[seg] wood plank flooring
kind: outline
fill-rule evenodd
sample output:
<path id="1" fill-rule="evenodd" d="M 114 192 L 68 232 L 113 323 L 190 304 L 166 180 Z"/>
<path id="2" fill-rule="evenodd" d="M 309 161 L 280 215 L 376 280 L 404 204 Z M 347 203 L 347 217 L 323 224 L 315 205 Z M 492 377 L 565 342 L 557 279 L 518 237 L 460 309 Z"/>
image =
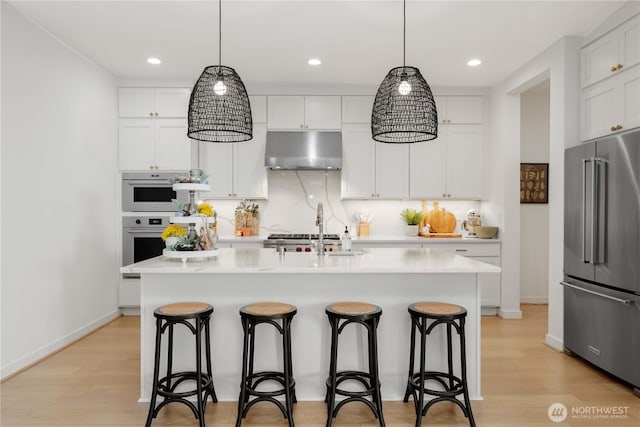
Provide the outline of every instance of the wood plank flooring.
<path id="1" fill-rule="evenodd" d="M 633 395 L 632 391 L 581 361 L 553 350 L 543 344 L 546 331 L 547 307 L 543 305 L 523 305 L 523 320 L 504 320 L 494 317 L 482 317 L 482 387 L 484 400 L 471 402 L 477 425 L 495 427 L 518 426 L 640 426 L 640 399 Z M 1 427 L 34 426 L 144 426 L 148 405 L 136 403 L 139 393 L 139 318 L 123 317 L 0 385 L 0 423 Z M 468 422 L 454 404 L 441 403 L 434 406 L 423 421 L 423 426 L 467 426 Z M 345 406 L 333 423 L 334 427 L 373 427 L 378 425 L 365 405 L 352 404 Z M 324 426 L 326 419 L 324 402 L 300 402 L 295 406 L 294 417 L 298 427 Z M 242 425 L 246 427 L 287 426 L 278 410 L 271 404 L 257 404 L 251 411 Z M 383 402 L 385 418 L 388 427 L 408 427 L 414 425 L 413 403 Z M 197 426 L 191 412 L 182 404 L 165 407 L 154 422 L 153 426 Z M 208 426 L 233 426 L 235 422 L 236 404 L 231 401 L 207 405 L 205 419 Z M 586 407 L 608 408 L 613 407 L 627 407 L 626 418 L 573 418 L 571 412 L 574 408 L 584 411 Z M 569 417 L 562 423 L 552 423 L 547 414 L 548 406 L 557 402 L 564 404 L 569 410 Z"/>

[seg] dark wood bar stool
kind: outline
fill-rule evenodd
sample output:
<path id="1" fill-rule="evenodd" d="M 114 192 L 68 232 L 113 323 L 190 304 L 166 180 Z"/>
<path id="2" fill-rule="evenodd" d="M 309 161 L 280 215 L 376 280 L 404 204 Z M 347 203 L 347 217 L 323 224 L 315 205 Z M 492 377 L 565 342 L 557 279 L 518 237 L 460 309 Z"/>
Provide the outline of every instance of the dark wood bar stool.
<path id="1" fill-rule="evenodd" d="M 172 402 L 179 402 L 188 406 L 193 412 L 201 427 L 205 427 L 204 414 L 207 398 L 211 396 L 213 402 L 218 402 L 213 383 L 212 372 L 209 322 L 214 308 L 209 304 L 197 302 L 186 302 L 161 306 L 153 312 L 156 319 L 156 336 L 154 369 L 151 401 L 145 427 L 149 427 L 162 407 Z M 173 338 L 174 326 L 179 324 L 186 326 L 195 336 L 195 346 L 196 352 L 195 371 L 172 372 L 173 346 Z M 168 330 L 167 375 L 159 379 L 162 334 Z M 192 389 L 183 391 L 176 390 L 185 381 L 194 381 L 196 386 Z M 206 374 L 202 372 L 202 336 L 204 332 L 205 350 Z M 196 406 L 186 398 L 196 396 Z M 163 401 L 156 406 L 157 396 L 164 397 Z"/>
<path id="2" fill-rule="evenodd" d="M 416 427 L 420 427 L 423 418 L 431 406 L 442 401 L 451 401 L 458 405 L 469 420 L 471 426 L 475 427 L 468 391 L 466 369 L 465 320 L 467 313 L 466 309 L 457 305 L 438 302 L 421 302 L 410 305 L 408 309 L 411 317 L 411 344 L 409 370 L 407 386 L 403 402 L 408 402 L 409 396 L 413 396 L 416 414 Z M 447 372 L 427 371 L 425 366 L 426 352 L 426 338 L 437 325 L 446 325 L 447 339 Z M 460 377 L 454 375 L 453 371 L 452 348 L 452 329 L 455 329 L 460 339 L 461 373 Z M 414 371 L 416 332 L 420 334 L 420 364 L 418 372 Z M 427 381 L 432 381 L 439 385 L 438 389 L 427 387 Z M 424 404 L 424 394 L 436 397 Z M 458 395 L 463 395 L 464 403 L 457 399 Z"/>
<path id="3" fill-rule="evenodd" d="M 327 390 L 325 400 L 327 404 L 327 419 L 326 426 L 330 427 L 339 410 L 347 403 L 356 401 L 365 403 L 372 411 L 374 415 L 379 421 L 381 427 L 385 426 L 383 415 L 378 366 L 377 339 L 377 326 L 383 310 L 375 305 L 359 302 L 339 302 L 328 306 L 325 311 L 328 317 L 331 327 L 331 352 L 329 374 L 326 384 Z M 368 365 L 369 372 L 351 370 L 337 371 L 338 341 L 339 335 L 347 325 L 352 323 L 362 325 L 367 329 L 368 341 Z M 339 388 L 341 383 L 346 381 L 354 381 L 359 383 L 365 388 L 361 391 L 352 391 Z M 344 396 L 346 398 L 336 403 L 336 395 Z M 366 399 L 369 395 L 371 400 Z"/>
<path id="4" fill-rule="evenodd" d="M 295 383 L 292 370 L 291 343 L 291 322 L 297 311 L 296 307 L 289 304 L 274 302 L 262 302 L 245 306 L 240 309 L 240 313 L 244 334 L 241 388 L 238 403 L 238 411 L 236 426 L 240 427 L 243 418 L 245 418 L 250 408 L 255 404 L 262 401 L 267 401 L 275 404 L 282 412 L 290 427 L 294 426 L 292 405 L 297 402 L 295 391 Z M 262 323 L 274 326 L 282 336 L 283 356 L 283 372 L 272 371 L 254 372 L 255 342 L 256 327 Z M 281 387 L 275 390 L 263 391 L 257 389 L 261 384 L 269 381 L 278 383 Z M 284 403 L 274 398 L 282 395 L 286 398 Z"/>

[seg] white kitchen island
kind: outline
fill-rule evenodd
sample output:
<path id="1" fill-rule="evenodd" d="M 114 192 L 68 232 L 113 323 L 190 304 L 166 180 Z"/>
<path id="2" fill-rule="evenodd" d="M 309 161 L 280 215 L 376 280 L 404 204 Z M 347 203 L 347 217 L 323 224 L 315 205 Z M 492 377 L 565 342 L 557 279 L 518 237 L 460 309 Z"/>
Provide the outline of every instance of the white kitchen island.
<path id="1" fill-rule="evenodd" d="M 162 256 L 121 268 L 121 272 L 141 273 L 141 402 L 149 402 L 153 369 L 155 324 L 153 309 L 168 303 L 191 301 L 207 302 L 215 308 L 211 323 L 212 353 L 215 386 L 219 400 L 237 400 L 241 375 L 242 331 L 238 310 L 241 306 L 258 301 L 281 301 L 297 306 L 298 312 L 292 323 L 293 367 L 298 400 L 323 400 L 325 391 L 324 383 L 328 373 L 330 345 L 330 328 L 324 311 L 326 306 L 337 301 L 364 301 L 381 306 L 383 311 L 378 330 L 379 360 L 383 400 L 400 400 L 403 396 L 408 373 L 410 322 L 407 307 L 410 303 L 429 300 L 454 303 L 466 307 L 468 314 L 466 327 L 468 380 L 471 399 L 480 399 L 480 273 L 501 272 L 498 267 L 446 252 L 429 249 L 370 249 L 361 255 L 352 256 L 318 255 L 307 253 L 287 253 L 281 256 L 273 249 L 220 249 L 216 258 L 205 260 L 191 260 L 183 265 L 180 260 L 169 260 Z M 362 328 L 351 325 L 340 336 L 338 369 L 364 368 L 367 359 L 365 334 Z M 256 370 L 282 368 L 281 341 L 274 328 L 263 325 L 256 333 Z M 174 370 L 194 370 L 195 348 L 193 335 L 184 328 L 176 328 L 174 350 Z M 444 369 L 446 341 L 444 334 L 435 333 L 430 337 L 427 361 L 429 368 Z M 454 339 L 454 353 L 459 350 Z"/>

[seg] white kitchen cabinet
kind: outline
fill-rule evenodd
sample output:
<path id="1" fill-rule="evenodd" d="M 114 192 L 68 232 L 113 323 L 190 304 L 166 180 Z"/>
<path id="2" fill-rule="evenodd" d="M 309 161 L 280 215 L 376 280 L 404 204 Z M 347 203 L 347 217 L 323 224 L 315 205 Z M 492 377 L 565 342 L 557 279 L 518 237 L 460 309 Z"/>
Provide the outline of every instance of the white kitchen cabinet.
<path id="1" fill-rule="evenodd" d="M 268 129 L 291 130 L 339 130 L 341 126 L 341 96 L 269 96 L 267 113 L 268 117 Z"/>
<path id="2" fill-rule="evenodd" d="M 409 176 L 410 188 L 409 197 L 420 199 L 481 199 L 483 194 L 483 127 L 479 125 L 464 125 L 444 124 L 439 126 L 439 135 L 435 140 L 409 145 Z"/>
<path id="3" fill-rule="evenodd" d="M 582 90 L 582 141 L 587 140 L 640 126 L 640 64 Z"/>
<path id="4" fill-rule="evenodd" d="M 258 124 L 267 123 L 267 96 L 258 96 L 250 95 L 249 97 L 251 108 L 252 116 L 252 120 L 254 124 Z"/>
<path id="5" fill-rule="evenodd" d="M 149 117 L 174 118 L 186 118 L 188 114 L 188 106 L 191 90 L 188 88 L 119 88 L 119 117 L 128 118 L 145 118 Z"/>
<path id="6" fill-rule="evenodd" d="M 187 126 L 186 119 L 144 119 L 122 118 L 119 122 L 119 161 L 120 169 L 124 171 L 163 170 L 171 170 L 182 171 L 191 169 L 191 141 L 187 136 Z"/>
<path id="7" fill-rule="evenodd" d="M 434 96 L 439 123 L 468 124 L 478 124 L 483 123 L 483 106 L 484 98 L 481 96 Z"/>
<path id="8" fill-rule="evenodd" d="M 640 15 L 636 15 L 621 25 L 590 43 L 581 50 L 581 87 L 585 88 L 600 81 L 615 75 L 640 63 Z"/>
<path id="9" fill-rule="evenodd" d="M 371 122 L 372 109 L 375 98 L 374 96 L 342 96 L 342 123 L 361 123 L 365 124 Z"/>
<path id="10" fill-rule="evenodd" d="M 199 168 L 209 174 L 210 192 L 200 192 L 200 197 L 204 199 L 236 198 L 267 199 L 267 172 L 264 161 L 266 142 L 266 126 L 262 124 L 254 124 L 252 140 L 230 144 L 199 142 Z"/>
<path id="11" fill-rule="evenodd" d="M 404 144 L 384 144 L 372 140 L 370 126 L 361 124 L 345 124 L 342 131 L 343 153 L 342 186 L 341 194 L 343 199 L 363 199 L 382 198 L 389 199 L 406 198 L 408 194 L 408 147 Z"/>

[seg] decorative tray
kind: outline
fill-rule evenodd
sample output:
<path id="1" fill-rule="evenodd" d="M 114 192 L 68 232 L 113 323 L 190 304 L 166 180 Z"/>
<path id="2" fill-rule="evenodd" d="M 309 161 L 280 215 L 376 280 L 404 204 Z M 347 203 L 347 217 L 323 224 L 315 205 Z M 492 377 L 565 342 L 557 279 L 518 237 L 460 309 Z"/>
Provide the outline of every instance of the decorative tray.
<path id="1" fill-rule="evenodd" d="M 173 259 L 181 259 L 184 265 L 188 259 L 194 259 L 203 258 L 216 257 L 218 253 L 218 249 L 209 250 L 193 251 L 176 251 L 164 249 L 163 252 L 163 256 Z"/>
<path id="2" fill-rule="evenodd" d="M 170 223 L 177 224 L 193 224 L 202 223 L 206 219 L 209 224 L 211 224 L 216 221 L 214 217 L 207 217 L 195 215 L 190 216 L 176 216 L 170 218 Z"/>
<path id="3" fill-rule="evenodd" d="M 174 183 L 173 186 L 173 190 L 177 191 L 181 190 L 200 191 L 207 191 L 211 190 L 209 184 L 191 183 Z"/>

